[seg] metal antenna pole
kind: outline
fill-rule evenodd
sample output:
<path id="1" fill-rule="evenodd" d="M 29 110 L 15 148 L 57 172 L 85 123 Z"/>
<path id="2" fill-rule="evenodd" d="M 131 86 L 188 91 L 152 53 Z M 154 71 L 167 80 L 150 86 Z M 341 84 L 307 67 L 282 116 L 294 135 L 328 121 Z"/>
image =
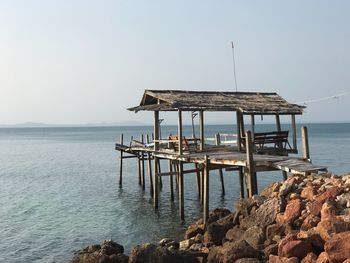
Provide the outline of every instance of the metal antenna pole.
<path id="1" fill-rule="evenodd" d="M 236 74 L 235 64 L 234 49 L 234 45 L 232 40 L 231 42 L 232 46 L 232 50 L 233 64 L 233 68 L 234 78 L 235 82 L 236 92 L 238 91 L 237 83 Z"/>

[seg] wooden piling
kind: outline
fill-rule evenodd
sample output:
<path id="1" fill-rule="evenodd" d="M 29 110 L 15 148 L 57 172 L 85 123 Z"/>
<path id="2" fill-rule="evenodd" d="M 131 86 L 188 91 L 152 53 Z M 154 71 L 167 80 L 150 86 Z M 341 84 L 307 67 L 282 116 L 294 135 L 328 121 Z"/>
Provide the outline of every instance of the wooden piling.
<path id="1" fill-rule="evenodd" d="M 159 186 L 158 175 L 157 177 L 158 170 L 157 166 L 158 161 L 156 156 L 154 156 L 154 181 L 153 200 L 153 204 L 155 209 L 158 209 L 158 200 L 159 190 Z M 154 111 L 154 150 L 155 152 L 159 150 L 159 111 Z"/>
<path id="2" fill-rule="evenodd" d="M 199 111 L 199 116 L 200 132 L 200 150 L 203 151 L 204 149 L 205 140 L 204 135 L 204 115 L 203 111 Z"/>
<path id="3" fill-rule="evenodd" d="M 223 171 L 220 167 L 219 172 L 220 180 L 221 184 L 222 194 L 224 197 L 225 193 L 224 179 L 223 176 Z M 218 132 L 215 136 L 216 140 L 216 144 L 217 146 L 220 145 L 221 141 L 220 140 L 220 135 Z"/>
<path id="4" fill-rule="evenodd" d="M 240 197 L 243 198 L 244 198 L 244 177 L 243 168 L 241 167 L 238 168 L 238 172 L 240 187 Z"/>
<path id="5" fill-rule="evenodd" d="M 309 144 L 308 141 L 308 132 L 307 127 L 303 126 L 301 129 L 302 142 L 303 150 L 303 158 L 308 159 L 306 160 L 310 160 Z"/>
<path id="6" fill-rule="evenodd" d="M 139 152 L 137 152 L 136 157 L 137 155 L 136 163 L 137 161 L 138 173 L 138 184 L 141 185 L 142 185 L 142 182 L 141 177 L 142 179 L 141 170 L 141 156 L 140 158 L 141 153 Z"/>
<path id="7" fill-rule="evenodd" d="M 208 157 L 206 154 L 205 158 L 204 177 L 204 201 L 203 216 L 203 220 L 205 224 L 207 223 L 209 216 L 209 164 Z"/>
<path id="8" fill-rule="evenodd" d="M 236 118 L 237 134 L 237 143 L 238 151 L 241 151 L 241 129 L 240 125 L 241 127 L 240 117 L 240 113 L 238 110 L 236 113 Z"/>
<path id="9" fill-rule="evenodd" d="M 252 136 L 251 131 L 248 131 L 244 134 L 246 134 L 246 146 L 247 162 L 246 166 L 248 179 L 249 186 L 249 190 L 248 197 L 252 197 L 254 195 L 258 193 L 257 188 L 257 181 L 255 169 L 255 165 L 253 157 L 253 151 Z"/>
<path id="10" fill-rule="evenodd" d="M 120 155 L 119 170 L 119 185 L 122 186 L 122 181 L 123 165 L 123 151 L 120 151 Z M 123 145 L 123 132 L 120 136 L 120 144 Z"/>
<path id="11" fill-rule="evenodd" d="M 178 169 L 179 183 L 179 208 L 180 216 L 181 220 L 184 220 L 184 195 L 183 168 L 183 162 L 181 161 L 179 161 Z M 178 136 L 179 140 L 178 145 L 179 146 L 178 153 L 180 155 L 182 155 L 183 151 L 182 146 L 183 137 L 182 126 L 182 111 L 180 110 L 178 110 Z"/>
<path id="12" fill-rule="evenodd" d="M 275 115 L 276 121 L 276 125 L 277 131 L 281 131 L 281 127 L 280 118 L 279 114 L 277 114 Z"/>
<path id="13" fill-rule="evenodd" d="M 141 182 L 143 190 L 145 189 L 145 172 L 144 157 L 145 156 L 143 151 L 141 151 L 141 174 L 142 174 L 141 178 Z M 141 139 L 142 144 L 144 144 L 144 135 L 142 134 L 140 139 Z"/>
<path id="14" fill-rule="evenodd" d="M 293 145 L 293 149 L 296 150 L 297 150 L 297 141 L 296 126 L 295 114 L 292 114 L 291 118 L 292 122 L 292 133 Z"/>
<path id="15" fill-rule="evenodd" d="M 170 191 L 171 197 L 171 201 L 174 201 L 174 193 L 173 180 L 173 176 L 172 174 L 173 170 L 172 166 L 172 162 L 173 161 L 169 160 L 169 170 L 170 174 L 169 179 Z"/>
<path id="16" fill-rule="evenodd" d="M 153 186 L 152 169 L 151 154 L 149 151 L 147 155 L 148 163 L 148 172 L 150 184 L 150 193 L 153 198 Z M 147 143 L 150 143 L 149 139 L 149 135 L 147 133 Z"/>
<path id="17" fill-rule="evenodd" d="M 196 179 L 197 191 L 199 199 L 200 199 L 201 193 L 200 177 L 200 173 L 198 164 L 195 164 L 196 174 Z"/>

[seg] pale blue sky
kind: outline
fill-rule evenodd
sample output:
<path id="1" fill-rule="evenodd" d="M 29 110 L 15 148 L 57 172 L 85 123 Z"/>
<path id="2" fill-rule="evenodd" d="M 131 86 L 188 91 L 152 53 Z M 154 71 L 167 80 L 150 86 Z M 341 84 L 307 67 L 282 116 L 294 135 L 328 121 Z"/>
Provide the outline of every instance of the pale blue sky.
<path id="1" fill-rule="evenodd" d="M 350 91 L 350 1 L 163 1 L 98 1 L 52 0 L 32 1 L 0 0 L 0 123 L 36 122 L 59 123 L 115 122 L 132 120 L 151 123 L 152 113 L 129 113 L 126 108 L 137 105 L 145 89 L 234 90 L 230 41 L 235 43 L 238 90 L 243 91 L 274 91 L 294 103 Z M 306 114 L 299 120 L 314 121 L 350 121 L 348 106 L 350 95 L 336 99 L 309 104 Z M 212 121 L 216 120 L 215 115 L 210 117 Z"/>

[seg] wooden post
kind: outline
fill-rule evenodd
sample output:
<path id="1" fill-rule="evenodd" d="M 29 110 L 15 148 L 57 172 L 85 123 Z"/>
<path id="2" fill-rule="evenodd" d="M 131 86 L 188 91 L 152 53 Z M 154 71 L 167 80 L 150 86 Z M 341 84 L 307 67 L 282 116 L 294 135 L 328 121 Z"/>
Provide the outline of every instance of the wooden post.
<path id="1" fill-rule="evenodd" d="M 247 131 L 246 134 L 246 144 L 247 164 L 247 173 L 249 185 L 249 190 L 248 197 L 252 197 L 254 195 L 258 193 L 257 190 L 257 181 L 255 169 L 255 165 L 253 157 L 253 148 L 251 131 Z"/>
<path id="2" fill-rule="evenodd" d="M 287 178 L 288 174 L 286 171 L 282 171 L 283 179 L 284 180 L 288 179 Z"/>
<path id="3" fill-rule="evenodd" d="M 143 151 L 141 151 L 141 172 L 142 176 L 141 178 L 142 188 L 145 189 L 145 172 L 144 157 L 145 156 Z M 142 134 L 140 139 L 141 139 L 142 144 L 144 144 L 144 135 Z"/>
<path id="4" fill-rule="evenodd" d="M 171 196 L 171 201 L 174 201 L 174 194 L 173 181 L 173 177 L 172 173 L 173 171 L 172 166 L 172 162 L 173 161 L 169 160 L 169 170 L 170 174 L 169 179 L 170 190 Z"/>
<path id="5" fill-rule="evenodd" d="M 308 132 L 307 127 L 303 126 L 301 130 L 302 139 L 303 153 L 303 158 L 308 159 L 306 160 L 310 160 L 309 144 L 308 141 Z"/>
<path id="6" fill-rule="evenodd" d="M 205 156 L 205 160 L 204 175 L 204 203 L 203 216 L 203 220 L 205 224 L 207 223 L 209 216 L 209 165 L 208 156 Z"/>
<path id="7" fill-rule="evenodd" d="M 204 131 L 204 113 L 203 111 L 199 111 L 199 115 L 200 129 L 200 150 L 203 151 L 204 149 L 205 142 Z"/>
<path id="8" fill-rule="evenodd" d="M 123 165 L 123 152 L 121 149 L 120 154 L 120 158 L 119 173 L 119 185 L 122 186 L 122 181 Z M 123 134 L 121 134 L 120 137 L 120 144 L 123 145 Z"/>
<path id="9" fill-rule="evenodd" d="M 138 184 L 140 185 L 142 184 L 141 177 L 141 163 L 140 156 L 140 152 L 137 152 L 136 157 L 137 155 L 136 163 L 137 161 L 138 173 Z"/>
<path id="10" fill-rule="evenodd" d="M 199 199 L 201 198 L 201 187 L 200 174 L 199 167 L 197 163 L 195 164 L 196 172 L 196 177 L 197 187 L 197 191 Z"/>
<path id="11" fill-rule="evenodd" d="M 224 197 L 225 193 L 224 179 L 223 176 L 223 171 L 220 167 L 219 171 L 220 181 L 221 182 L 222 194 Z M 220 145 L 220 135 L 218 132 L 215 136 L 216 138 L 216 144 L 217 146 Z"/>
<path id="12" fill-rule="evenodd" d="M 255 127 L 255 118 L 254 114 L 251 114 L 251 126 L 252 132 L 251 130 L 252 133 L 252 137 L 254 141 Z"/>
<path id="13" fill-rule="evenodd" d="M 244 198 L 244 174 L 242 170 L 244 168 L 240 167 L 239 166 L 238 173 L 239 177 L 240 189 L 240 198 Z"/>
<path id="14" fill-rule="evenodd" d="M 293 114 L 291 115 L 292 123 L 292 131 L 293 145 L 293 149 L 296 150 L 297 150 L 297 141 L 296 126 L 295 114 Z"/>
<path id="15" fill-rule="evenodd" d="M 158 209 L 158 204 L 159 186 L 159 182 L 157 177 L 158 169 L 158 164 L 157 166 L 158 161 L 156 156 L 154 156 L 154 181 L 153 200 L 154 208 L 157 209 Z M 155 152 L 159 150 L 159 111 L 154 111 L 154 150 Z"/>
<path id="16" fill-rule="evenodd" d="M 241 151 L 241 129 L 240 125 L 241 127 L 240 118 L 240 113 L 238 110 L 236 113 L 236 118 L 237 134 L 237 143 L 238 151 Z"/>
<path id="17" fill-rule="evenodd" d="M 151 155 L 149 151 L 148 154 L 148 172 L 150 184 L 150 193 L 152 197 L 153 195 L 153 183 L 152 172 L 152 168 Z M 147 133 L 147 143 L 151 142 L 149 140 L 149 136 Z"/>
<path id="18" fill-rule="evenodd" d="M 240 115 L 240 120 L 241 124 L 240 125 L 241 131 L 241 135 L 242 137 L 245 133 L 244 120 L 244 116 L 242 112 Z"/>
<path id="19" fill-rule="evenodd" d="M 280 118 L 279 114 L 277 114 L 275 115 L 276 119 L 276 123 L 277 131 L 281 131 L 281 127 Z"/>
<path id="20" fill-rule="evenodd" d="M 161 173 L 161 162 L 160 164 L 161 159 L 159 158 L 158 157 L 157 163 L 158 169 L 158 173 Z M 162 191 L 163 184 L 162 183 L 162 176 L 160 176 L 158 177 L 159 183 L 159 187 Z"/>
<path id="21" fill-rule="evenodd" d="M 184 220 L 184 191 L 183 172 L 183 162 L 179 161 L 178 169 L 179 183 L 179 208 L 180 216 L 181 220 Z M 182 147 L 183 136 L 182 129 L 182 111 L 180 110 L 178 110 L 178 135 L 179 139 L 178 146 L 179 144 L 178 154 L 181 155 L 182 155 L 183 150 Z"/>

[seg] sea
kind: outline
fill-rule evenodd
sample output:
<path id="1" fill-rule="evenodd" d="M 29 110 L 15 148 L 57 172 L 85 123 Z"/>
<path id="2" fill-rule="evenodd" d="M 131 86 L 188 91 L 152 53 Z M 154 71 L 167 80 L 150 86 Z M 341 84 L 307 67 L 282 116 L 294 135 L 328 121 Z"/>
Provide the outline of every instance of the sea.
<path id="1" fill-rule="evenodd" d="M 156 242 L 165 237 L 181 239 L 187 226 L 202 215 L 197 193 L 195 175 L 185 174 L 185 220 L 181 221 L 178 214 L 178 201 L 170 202 L 169 178 L 164 177 L 160 197 L 159 210 L 154 212 L 147 175 L 145 191 L 138 184 L 136 159 L 125 159 L 124 164 L 123 185 L 119 188 L 119 152 L 115 151 L 115 145 L 123 132 L 126 145 L 132 137 L 138 139 L 141 133 L 151 135 L 152 126 L 127 127 L 66 127 L 44 128 L 0 128 L 0 262 L 22 263 L 31 262 L 68 262 L 78 250 L 85 246 L 98 243 L 106 239 L 111 239 L 123 245 L 127 254 L 134 245 L 146 242 Z M 323 124 L 305 124 L 308 128 L 311 157 L 313 163 L 327 166 L 332 173 L 342 175 L 350 171 L 350 123 L 325 123 Z M 237 171 L 224 172 L 226 192 L 225 197 L 221 195 L 220 180 L 216 173 L 212 172 L 210 178 L 210 208 L 223 207 L 233 210 L 234 203 L 239 197 L 239 187 Z M 205 125 L 205 137 L 212 138 L 217 133 L 235 133 L 235 127 L 231 125 Z M 258 174 L 258 184 L 260 190 L 272 182 L 282 180 L 282 172 L 266 172 Z M 171 133 L 176 134 L 176 126 L 160 127 L 163 138 Z M 267 131 L 276 129 L 272 124 L 256 126 L 256 130 Z M 184 126 L 184 134 L 189 137 L 192 133 L 192 126 Z M 300 124 L 297 130 L 300 143 Z M 282 129 L 290 129 L 289 125 L 283 125 Z M 163 170 L 167 170 L 167 164 L 163 164 Z M 198 135 L 198 127 L 194 128 Z"/>

